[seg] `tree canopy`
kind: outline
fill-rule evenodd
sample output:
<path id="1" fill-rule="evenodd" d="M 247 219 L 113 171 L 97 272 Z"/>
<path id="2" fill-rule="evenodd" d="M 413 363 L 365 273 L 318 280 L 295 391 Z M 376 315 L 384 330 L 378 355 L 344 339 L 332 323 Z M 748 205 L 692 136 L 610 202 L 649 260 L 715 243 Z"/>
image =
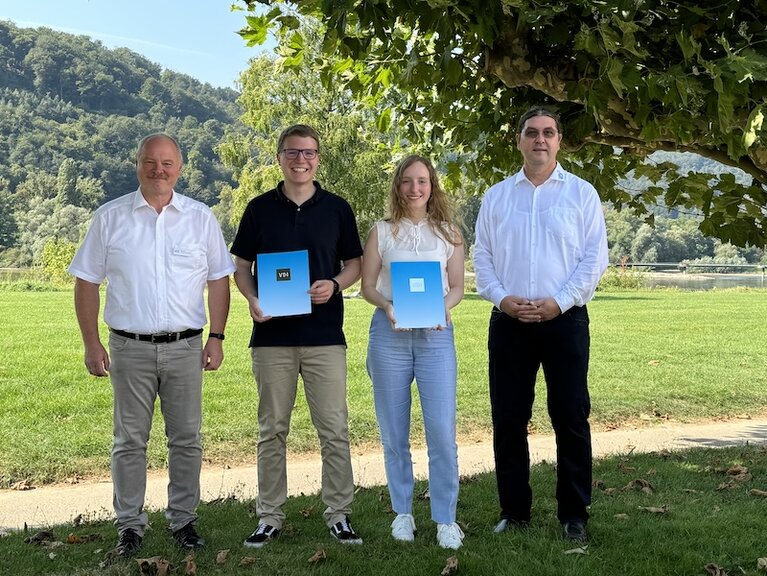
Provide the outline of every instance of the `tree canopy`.
<path id="1" fill-rule="evenodd" d="M 554 3 L 531 0 L 339 0 L 329 1 L 239 0 L 249 11 L 241 35 L 251 44 L 262 43 L 270 30 L 277 35 L 284 66 L 300 67 L 308 59 L 326 84 L 339 84 L 367 103 L 389 102 L 391 107 L 381 113 L 378 124 L 383 130 L 393 122 L 405 127 L 412 139 L 427 142 L 436 150 L 455 154 L 447 174 L 483 188 L 519 167 L 520 157 L 512 152 L 516 118 L 533 104 L 553 104 L 563 118 L 565 161 L 569 168 L 594 183 L 603 198 L 619 209 L 627 207 L 652 222 L 654 206 L 673 208 L 701 215 L 701 232 L 742 246 L 767 244 L 767 129 L 764 125 L 767 94 L 767 0 L 703 2 L 695 0 L 576 0 Z M 680 171 L 674 162 L 655 160 L 654 151 L 691 152 L 743 170 L 740 179 L 728 171 Z M 300 25 L 303 18 L 316 18 L 325 26 L 321 52 L 315 55 L 308 53 Z M 625 177 L 648 178 L 649 184 L 638 191 L 620 185 Z"/>
<path id="2" fill-rule="evenodd" d="M 263 55 L 251 60 L 248 69 L 241 74 L 242 93 L 238 101 L 245 111 L 241 119 L 249 132 L 240 135 L 232 134 L 223 141 L 219 148 L 223 161 L 233 168 L 238 187 L 221 192 L 229 214 L 217 213 L 221 220 L 228 220 L 228 225 L 237 226 L 248 200 L 273 188 L 284 177 L 276 161 L 278 136 L 290 124 L 303 123 L 316 127 L 320 137 L 320 161 L 317 179 L 327 189 L 345 198 L 353 208 L 363 239 L 374 221 L 384 215 L 392 162 L 397 157 L 397 146 L 389 137 L 375 130 L 375 118 L 373 112 L 361 106 L 344 91 L 324 88 L 317 76 L 307 71 L 299 76 L 276 65 L 274 57 Z"/>

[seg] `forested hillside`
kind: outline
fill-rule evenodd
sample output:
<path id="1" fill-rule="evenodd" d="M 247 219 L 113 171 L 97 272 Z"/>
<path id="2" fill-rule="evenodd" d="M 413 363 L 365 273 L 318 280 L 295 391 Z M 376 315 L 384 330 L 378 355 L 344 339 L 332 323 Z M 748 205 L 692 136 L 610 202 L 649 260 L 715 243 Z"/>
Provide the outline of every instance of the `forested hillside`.
<path id="1" fill-rule="evenodd" d="M 135 189 L 134 157 L 137 140 L 153 131 L 166 131 L 178 138 L 185 154 L 185 169 L 177 189 L 210 205 L 216 204 L 222 187 L 233 184 L 231 170 L 222 165 L 215 149 L 226 131 L 238 130 L 240 111 L 235 90 L 210 86 L 191 77 L 168 70 L 127 49 L 109 50 L 97 41 L 44 28 L 20 28 L 7 21 L 0 21 L 0 266 L 37 264 L 46 240 L 52 238 L 76 242 L 94 207 Z"/>

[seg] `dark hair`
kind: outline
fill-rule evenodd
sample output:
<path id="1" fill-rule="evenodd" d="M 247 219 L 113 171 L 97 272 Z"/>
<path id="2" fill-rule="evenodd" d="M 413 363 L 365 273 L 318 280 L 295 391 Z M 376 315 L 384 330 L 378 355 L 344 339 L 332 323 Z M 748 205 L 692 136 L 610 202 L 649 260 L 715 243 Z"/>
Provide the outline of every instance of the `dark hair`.
<path id="1" fill-rule="evenodd" d="M 427 222 L 434 232 L 438 234 L 446 241 L 456 246 L 462 244 L 463 240 L 460 230 L 460 218 L 440 185 L 438 175 L 431 161 L 427 158 L 417 155 L 411 155 L 400 162 L 394 172 L 390 186 L 389 201 L 389 215 L 388 219 L 393 225 L 393 234 L 397 236 L 400 220 L 409 215 L 406 203 L 399 192 L 403 174 L 405 170 L 414 164 L 420 162 L 427 168 L 429 174 L 431 189 L 430 197 L 426 205 L 427 217 Z"/>
<path id="2" fill-rule="evenodd" d="M 521 134 L 527 121 L 531 118 L 537 116 L 546 116 L 551 118 L 555 121 L 557 130 L 561 134 L 563 132 L 559 115 L 553 110 L 540 106 L 534 106 L 524 113 L 520 118 L 517 129 L 517 133 Z"/>
<path id="3" fill-rule="evenodd" d="M 173 143 L 178 153 L 180 161 L 183 163 L 183 155 L 178 141 L 167 133 L 159 132 L 150 134 L 144 137 L 139 143 L 136 155 L 136 159 L 137 165 L 140 160 L 141 155 L 147 145 L 154 140 L 159 139 L 166 139 Z"/>
<path id="4" fill-rule="evenodd" d="M 308 125 L 302 124 L 296 124 L 290 126 L 283 130 L 278 139 L 277 151 L 278 155 L 282 150 L 283 143 L 288 138 L 292 136 L 309 137 L 314 139 L 317 144 L 317 149 L 319 153 L 320 139 L 318 134 L 314 128 Z"/>

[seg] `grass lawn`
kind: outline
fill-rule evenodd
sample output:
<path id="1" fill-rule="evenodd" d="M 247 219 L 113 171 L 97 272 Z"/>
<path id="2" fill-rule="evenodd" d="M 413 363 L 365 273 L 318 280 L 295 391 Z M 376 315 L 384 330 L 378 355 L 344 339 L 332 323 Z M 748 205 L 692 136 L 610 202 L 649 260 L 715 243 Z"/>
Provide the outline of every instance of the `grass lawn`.
<path id="1" fill-rule="evenodd" d="M 594 463 L 595 486 L 588 546 L 580 548 L 562 540 L 555 514 L 554 469 L 550 464 L 534 465 L 530 479 L 534 490 L 534 506 L 531 527 L 525 531 L 512 531 L 497 535 L 490 533 L 497 518 L 497 495 L 492 474 L 462 478 L 457 515 L 466 535 L 463 547 L 455 552 L 438 548 L 427 501 L 415 500 L 414 509 L 418 532 L 414 543 L 399 543 L 391 539 L 389 526 L 393 517 L 385 487 L 358 491 L 354 507 L 354 525 L 365 541 L 362 546 L 343 546 L 331 540 L 322 521 L 322 504 L 317 494 L 290 498 L 286 506 L 287 522 L 279 538 L 260 550 L 246 549 L 241 542 L 254 529 L 253 502 L 229 499 L 201 505 L 199 527 L 208 547 L 194 557 L 197 575 L 380 575 L 417 576 L 442 574 L 450 556 L 457 560 L 456 575 L 531 574 L 538 576 L 617 576 L 764 574 L 757 568 L 759 559 L 767 556 L 764 527 L 767 500 L 759 490 L 767 490 L 767 448 L 749 446 L 737 448 L 692 450 L 684 452 L 617 456 Z M 95 576 L 124 576 L 140 574 L 136 561 L 121 561 L 102 567 L 98 566 L 115 543 L 115 529 L 109 522 L 53 527 L 54 547 L 37 546 L 23 542 L 30 534 L 16 533 L 0 539 L 1 572 L 17 576 L 58 575 Z M 139 558 L 162 557 L 176 567 L 172 574 L 189 574 L 184 553 L 174 547 L 162 512 L 153 512 Z M 216 560 L 222 550 L 229 551 L 222 565 Z M 314 564 L 309 560 L 319 551 L 325 557 Z M 85 543 L 67 543 L 70 534 L 81 539 Z M 427 486 L 421 481 L 415 493 L 419 493 Z"/>
<path id="2" fill-rule="evenodd" d="M 652 291 L 599 293 L 589 307 L 592 330 L 592 358 L 590 372 L 593 428 L 597 429 L 670 420 L 689 421 L 749 414 L 764 414 L 767 406 L 767 291 L 749 290 L 690 292 L 656 290 Z M 79 476 L 107 474 L 111 442 L 112 396 L 108 380 L 89 377 L 82 363 L 82 346 L 74 314 L 71 291 L 47 292 L 1 291 L 0 316 L 6 320 L 0 340 L 0 488 L 24 479 L 37 484 Z M 244 299 L 234 293 L 225 346 L 227 357 L 221 370 L 204 376 L 204 435 L 206 459 L 220 463 L 255 462 L 256 395 L 247 346 L 251 326 Z M 459 443 L 489 437 L 486 336 L 490 304 L 469 294 L 454 312 L 459 364 L 458 401 Z M 350 435 L 356 447 L 378 442 L 371 387 L 364 368 L 368 326 L 373 307 L 359 298 L 346 301 L 346 330 L 348 345 Z M 299 393 L 288 444 L 292 451 L 316 451 L 317 442 L 303 395 Z M 164 468 L 166 453 L 159 410 L 149 451 L 150 467 Z M 550 432 L 545 406 L 545 386 L 540 382 L 532 426 L 536 432 Z M 423 436 L 416 405 L 414 409 L 414 444 L 420 443 Z"/>

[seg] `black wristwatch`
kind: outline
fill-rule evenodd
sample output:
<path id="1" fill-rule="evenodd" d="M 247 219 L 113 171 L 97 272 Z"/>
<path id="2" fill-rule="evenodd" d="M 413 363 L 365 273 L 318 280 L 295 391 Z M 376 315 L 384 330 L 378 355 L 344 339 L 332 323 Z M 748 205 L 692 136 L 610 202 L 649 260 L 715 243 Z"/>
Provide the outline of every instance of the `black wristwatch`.
<path id="1" fill-rule="evenodd" d="M 220 333 L 210 332 L 208 335 L 209 338 L 215 338 L 220 340 L 224 340 L 226 338 L 225 337 L 224 333 Z"/>
<path id="2" fill-rule="evenodd" d="M 334 286 L 334 290 L 333 294 L 336 294 L 340 292 L 341 291 L 340 286 L 338 282 L 335 278 L 330 278 L 330 280 L 333 284 Z"/>

